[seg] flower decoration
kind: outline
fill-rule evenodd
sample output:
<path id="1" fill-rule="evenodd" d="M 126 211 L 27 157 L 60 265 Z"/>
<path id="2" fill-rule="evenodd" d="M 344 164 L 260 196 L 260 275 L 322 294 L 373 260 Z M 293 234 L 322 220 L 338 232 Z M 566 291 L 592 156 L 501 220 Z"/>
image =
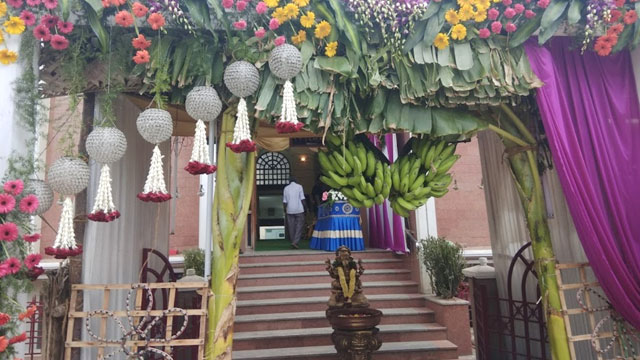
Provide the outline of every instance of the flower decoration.
<path id="1" fill-rule="evenodd" d="M 283 93 L 283 97 L 281 113 L 281 119 L 276 123 L 276 128 L 279 133 L 290 133 L 298 131 L 305 125 L 298 121 L 293 85 L 291 81 L 300 71 L 302 67 L 302 56 L 299 50 L 293 45 L 285 44 L 272 49 L 269 59 L 269 66 L 272 73 L 277 77 L 285 81 Z"/>
<path id="2" fill-rule="evenodd" d="M 162 161 L 163 157 L 158 145 L 170 138 L 173 132 L 173 122 L 170 113 L 163 109 L 151 108 L 142 112 L 138 117 L 136 121 L 136 125 L 139 133 L 145 140 L 155 145 L 152 154 L 149 171 L 144 186 L 143 191 L 136 196 L 141 200 L 147 202 L 162 202 L 170 200 L 173 197 L 167 192 Z"/>
<path id="3" fill-rule="evenodd" d="M 14 210 L 15 204 L 15 199 L 12 195 L 8 194 L 4 193 L 6 194 L 0 194 L 0 214 L 6 214 Z"/>
<path id="4" fill-rule="evenodd" d="M 226 67 L 223 79 L 226 86 L 232 94 L 236 96 L 240 99 L 238 105 L 232 141 L 225 145 L 235 153 L 248 152 L 252 152 L 256 151 L 256 146 L 255 142 L 251 140 L 251 133 L 248 116 L 248 112 L 245 98 L 255 93 L 259 87 L 260 77 L 257 68 L 251 63 L 244 61 L 237 61 Z"/>
<path id="5" fill-rule="evenodd" d="M 18 228 L 16 224 L 12 222 L 7 222 L 3 224 L 0 224 L 0 241 L 4 241 L 9 242 L 15 241 L 18 237 Z"/>
<path id="6" fill-rule="evenodd" d="M 28 214 L 33 214 L 38 208 L 39 203 L 38 198 L 34 195 L 31 194 L 24 197 L 20 202 L 19 207 L 21 212 Z"/>
<path id="7" fill-rule="evenodd" d="M 188 114 L 196 120 L 197 118 L 193 149 L 190 160 L 185 170 L 193 175 L 210 174 L 216 171 L 217 167 L 211 163 L 207 142 L 206 131 L 204 122 L 208 122 L 211 126 L 220 113 L 222 108 L 222 103 L 217 93 L 213 87 L 208 87 L 200 86 L 191 90 L 187 96 L 185 103 L 185 107 Z"/>

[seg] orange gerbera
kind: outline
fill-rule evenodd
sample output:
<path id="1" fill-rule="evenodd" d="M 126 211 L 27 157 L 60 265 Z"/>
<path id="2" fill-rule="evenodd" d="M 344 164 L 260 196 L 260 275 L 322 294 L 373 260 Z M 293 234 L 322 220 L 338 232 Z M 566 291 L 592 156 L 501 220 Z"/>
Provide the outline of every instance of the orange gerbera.
<path id="1" fill-rule="evenodd" d="M 9 340 L 4 336 L 0 336 L 0 353 L 5 351 L 9 344 Z"/>
<path id="2" fill-rule="evenodd" d="M 138 37 L 134 38 L 132 41 L 132 45 L 135 49 L 142 50 L 146 49 L 151 45 L 151 41 L 147 40 L 144 36 L 143 34 L 139 34 Z"/>
<path id="3" fill-rule="evenodd" d="M 606 56 L 610 54 L 612 47 L 608 45 L 605 41 L 601 41 L 602 37 L 600 37 L 596 42 L 594 46 L 594 49 L 598 55 L 602 56 Z"/>
<path id="4" fill-rule="evenodd" d="M 37 309 L 35 305 L 34 307 L 33 305 L 27 308 L 25 312 L 19 314 L 18 318 L 21 322 L 22 321 L 25 319 L 31 318 L 35 314 Z"/>
<path id="5" fill-rule="evenodd" d="M 133 58 L 133 61 L 137 64 L 142 64 L 147 63 L 150 61 L 150 57 L 148 51 L 146 50 L 139 50 Z"/>
<path id="6" fill-rule="evenodd" d="M 133 12 L 136 17 L 143 17 L 147 14 L 148 10 L 148 8 L 144 5 L 139 2 L 134 2 L 132 6 L 132 8 Z"/>
<path id="7" fill-rule="evenodd" d="M 165 20 L 162 14 L 158 13 L 152 13 L 148 18 L 148 22 L 153 30 L 158 30 L 164 26 L 165 24 Z"/>
<path id="8" fill-rule="evenodd" d="M 119 25 L 124 27 L 128 27 L 134 24 L 134 19 L 132 15 L 129 11 L 121 10 L 123 11 L 118 12 L 115 17 L 115 22 Z"/>

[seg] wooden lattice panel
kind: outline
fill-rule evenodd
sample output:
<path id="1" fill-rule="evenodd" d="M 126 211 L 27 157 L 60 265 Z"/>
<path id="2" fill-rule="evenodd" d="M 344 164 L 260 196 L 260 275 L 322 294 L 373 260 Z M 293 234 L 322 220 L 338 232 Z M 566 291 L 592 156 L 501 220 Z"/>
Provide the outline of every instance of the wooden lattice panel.
<path id="1" fill-rule="evenodd" d="M 565 325 L 570 345 L 571 359 L 579 359 L 584 358 L 586 350 L 590 347 L 592 358 L 600 360 L 617 359 L 640 359 L 638 352 L 640 348 L 640 338 L 638 333 L 634 331 L 632 326 L 622 321 L 616 321 L 611 317 L 612 309 L 601 288 L 600 284 L 596 281 L 590 281 L 590 263 L 580 263 L 576 264 L 556 264 L 556 274 L 559 287 Z"/>
<path id="2" fill-rule="evenodd" d="M 206 329 L 207 305 L 209 290 L 206 282 L 173 282 L 169 283 L 88 285 L 82 284 L 72 286 L 70 303 L 74 305 L 81 292 L 85 297 L 88 292 L 103 294 L 101 308 L 90 311 L 69 311 L 65 347 L 65 360 L 70 360 L 74 348 L 95 348 L 99 359 L 108 358 L 113 352 L 126 350 L 132 354 L 142 350 L 162 356 L 162 352 L 168 354 L 181 347 L 197 347 L 198 359 L 204 358 L 204 348 Z M 179 291 L 196 291 L 201 296 L 201 300 L 189 307 L 175 308 Z M 160 309 L 149 310 L 149 293 L 155 293 L 157 299 L 163 292 L 166 304 Z M 194 324 L 194 319 L 198 319 L 197 336 L 187 336 L 186 330 L 189 323 Z M 112 305 L 117 297 L 126 298 L 125 308 L 114 310 Z M 82 332 L 87 340 L 74 337 L 74 328 L 79 320 L 82 325 Z M 117 332 L 120 338 L 115 339 L 109 338 L 108 325 L 120 327 Z M 99 326 L 94 326 L 90 319 L 97 319 Z M 186 314 L 189 320 L 183 319 Z M 164 357 L 168 359 L 176 357 Z"/>

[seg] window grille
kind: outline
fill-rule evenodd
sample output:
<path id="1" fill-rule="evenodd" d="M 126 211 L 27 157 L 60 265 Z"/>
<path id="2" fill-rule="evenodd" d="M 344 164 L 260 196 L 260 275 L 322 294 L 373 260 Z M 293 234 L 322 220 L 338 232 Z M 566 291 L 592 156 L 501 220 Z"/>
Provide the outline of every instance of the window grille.
<path id="1" fill-rule="evenodd" d="M 283 154 L 275 152 L 266 152 L 257 159 L 256 170 L 256 184 L 259 186 L 270 186 L 287 185 L 290 173 L 290 165 L 288 160 Z"/>

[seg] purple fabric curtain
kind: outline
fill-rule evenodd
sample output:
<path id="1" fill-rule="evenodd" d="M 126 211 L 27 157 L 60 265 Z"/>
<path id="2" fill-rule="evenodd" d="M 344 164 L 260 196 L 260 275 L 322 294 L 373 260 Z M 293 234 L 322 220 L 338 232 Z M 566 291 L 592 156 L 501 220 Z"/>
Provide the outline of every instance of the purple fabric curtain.
<path id="1" fill-rule="evenodd" d="M 571 44 L 568 38 L 557 38 L 544 47 L 538 47 L 534 41 L 525 46 L 533 71 L 546 84 L 537 91 L 537 99 L 557 171 L 581 242 L 595 274 L 613 306 L 629 322 L 640 330 L 640 208 L 640 113 L 630 54 L 626 51 L 603 58 L 590 51 L 582 55 L 577 51 L 569 50 Z"/>
<path id="2" fill-rule="evenodd" d="M 406 246 L 403 218 L 393 213 L 387 200 L 380 205 L 375 205 L 368 210 L 369 238 L 369 246 L 373 248 L 389 249 L 398 252 L 406 253 L 408 250 Z M 374 137 L 370 137 L 371 141 L 383 151 L 391 161 L 395 160 L 396 152 L 396 138 L 395 134 L 386 134 L 385 139 L 386 146 L 381 148 L 382 145 Z"/>

